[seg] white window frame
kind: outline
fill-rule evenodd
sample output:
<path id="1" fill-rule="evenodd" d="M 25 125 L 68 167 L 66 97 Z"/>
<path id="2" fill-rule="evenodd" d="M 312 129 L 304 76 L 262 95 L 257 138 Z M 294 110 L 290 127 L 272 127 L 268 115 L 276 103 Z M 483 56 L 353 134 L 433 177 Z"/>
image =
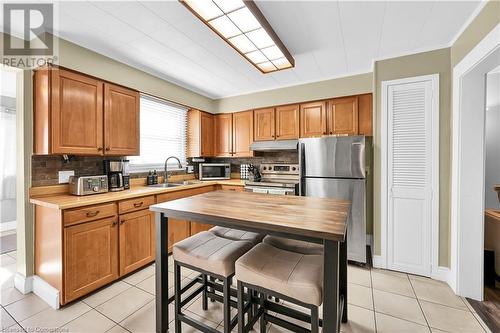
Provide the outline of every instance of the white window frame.
<path id="1" fill-rule="evenodd" d="M 168 168 L 169 171 L 180 171 L 185 170 L 187 163 L 187 115 L 188 107 L 183 106 L 157 97 L 145 94 L 140 95 L 141 100 L 144 98 L 159 102 L 177 108 L 181 109 L 185 109 L 186 113 L 186 129 L 184 141 L 185 141 L 185 147 L 186 151 L 184 160 L 181 159 L 182 168 L 179 168 L 176 160 L 172 159 L 169 161 Z M 137 156 L 130 156 L 126 158 L 130 159 L 130 173 L 142 173 L 150 171 L 155 170 L 161 175 L 163 174 L 165 166 L 165 160 L 157 163 L 153 163 L 133 164 L 133 159 Z M 140 135 L 141 139 L 140 141 L 142 142 L 143 129 L 141 127 Z M 167 158 L 168 156 L 164 157 Z"/>

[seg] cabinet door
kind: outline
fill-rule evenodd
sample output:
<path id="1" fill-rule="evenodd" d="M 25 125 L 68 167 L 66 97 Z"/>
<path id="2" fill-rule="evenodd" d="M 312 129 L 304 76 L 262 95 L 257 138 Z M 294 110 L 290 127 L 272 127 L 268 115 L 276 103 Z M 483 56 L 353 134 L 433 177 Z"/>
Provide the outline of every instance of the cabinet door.
<path id="1" fill-rule="evenodd" d="M 327 133 L 327 117 L 326 102 L 310 102 L 312 103 L 300 104 L 300 137 L 316 137 L 328 134 Z"/>
<path id="2" fill-rule="evenodd" d="M 253 115 L 253 111 L 246 111 L 242 112 L 238 112 L 233 114 L 233 157 L 251 157 L 254 155 L 250 148 L 251 143 L 253 143 L 254 136 Z"/>
<path id="3" fill-rule="evenodd" d="M 214 119 L 213 115 L 201 111 L 200 116 L 200 139 L 201 137 L 200 149 L 201 157 L 207 157 L 214 156 Z"/>
<path id="4" fill-rule="evenodd" d="M 191 236 L 203 231 L 207 231 L 213 227 L 214 227 L 213 225 L 201 223 L 195 222 L 191 222 Z"/>
<path id="5" fill-rule="evenodd" d="M 84 223 L 64 228 L 64 304 L 86 294 L 118 278 L 118 224 L 117 217 L 112 217 L 91 222 Z"/>
<path id="6" fill-rule="evenodd" d="M 190 222 L 186 220 L 175 219 L 173 218 L 169 218 L 168 233 L 168 252 L 170 253 L 174 244 L 187 238 L 190 237 Z"/>
<path id="7" fill-rule="evenodd" d="M 264 109 L 254 110 L 254 140 L 256 141 L 275 140 L 275 112 L 274 108 L 268 108 Z"/>
<path id="8" fill-rule="evenodd" d="M 339 98 L 329 101 L 329 124 L 328 128 L 329 134 L 338 134 L 357 135 L 358 131 L 358 100 L 357 96 L 353 97 Z"/>
<path id="9" fill-rule="evenodd" d="M 276 119 L 276 140 L 299 139 L 299 105 L 289 105 L 287 106 L 276 107 L 276 111 L 275 115 Z"/>
<path id="10" fill-rule="evenodd" d="M 233 118 L 231 114 L 219 114 L 214 116 L 214 155 L 221 157 L 230 157 L 232 154 L 233 147 L 232 137 L 233 139 L 232 118 Z"/>
<path id="11" fill-rule="evenodd" d="M 141 267 L 155 259 L 155 214 L 147 209 L 146 209 L 136 212 L 120 215 L 119 237 L 120 239 L 119 253 L 120 263 L 120 277 Z"/>
<path id="12" fill-rule="evenodd" d="M 105 155 L 113 155 L 128 156 L 139 155 L 140 147 L 140 123 L 139 110 L 140 98 L 138 92 L 118 86 L 106 83 L 104 96 L 105 100 L 104 107 L 104 137 Z"/>
<path id="13" fill-rule="evenodd" d="M 51 131 L 52 139 L 51 154 L 98 155 L 103 155 L 103 82 L 83 75 L 60 69 L 52 71 L 52 108 L 51 120 L 52 126 Z"/>
<path id="14" fill-rule="evenodd" d="M 372 94 L 366 94 L 358 96 L 358 131 L 359 135 L 371 136 L 373 135 L 372 124 L 373 109 Z"/>

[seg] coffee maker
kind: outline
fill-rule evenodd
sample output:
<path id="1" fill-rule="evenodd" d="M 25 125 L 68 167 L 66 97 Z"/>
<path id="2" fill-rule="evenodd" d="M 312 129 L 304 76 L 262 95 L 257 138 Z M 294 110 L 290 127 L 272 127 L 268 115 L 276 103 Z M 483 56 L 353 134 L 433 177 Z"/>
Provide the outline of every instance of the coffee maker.
<path id="1" fill-rule="evenodd" d="M 130 189 L 130 177 L 129 164 L 129 160 L 122 160 L 122 169 L 123 181 L 124 189 Z"/>
<path id="2" fill-rule="evenodd" d="M 124 185 L 123 168 L 123 164 L 121 160 L 104 160 L 104 172 L 108 178 L 108 191 L 121 191 L 125 189 Z"/>

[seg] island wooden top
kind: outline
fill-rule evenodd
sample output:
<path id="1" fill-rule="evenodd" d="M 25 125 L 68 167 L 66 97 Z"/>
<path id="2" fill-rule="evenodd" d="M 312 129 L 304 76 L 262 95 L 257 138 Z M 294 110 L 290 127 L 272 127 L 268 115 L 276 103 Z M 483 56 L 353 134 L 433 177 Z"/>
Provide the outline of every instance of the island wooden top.
<path id="1" fill-rule="evenodd" d="M 305 237 L 338 241 L 345 241 L 347 218 L 351 203 L 348 201 L 296 196 L 283 196 L 244 192 L 215 191 L 150 206 L 150 210 L 162 213 L 169 217 L 217 225 L 223 225 L 236 228 L 241 227 L 263 232 L 271 232 L 289 234 Z"/>
<path id="2" fill-rule="evenodd" d="M 116 201 L 151 195 L 156 195 L 160 194 L 185 190 L 208 186 L 221 185 L 244 186 L 244 181 L 239 179 L 230 179 L 232 180 L 210 181 L 205 181 L 197 183 L 167 188 L 163 188 L 143 186 L 133 186 L 131 189 L 122 191 L 82 196 L 77 196 L 66 193 L 60 194 L 45 195 L 39 196 L 34 196 L 30 198 L 30 203 L 50 208 L 61 209 L 67 209 Z"/>

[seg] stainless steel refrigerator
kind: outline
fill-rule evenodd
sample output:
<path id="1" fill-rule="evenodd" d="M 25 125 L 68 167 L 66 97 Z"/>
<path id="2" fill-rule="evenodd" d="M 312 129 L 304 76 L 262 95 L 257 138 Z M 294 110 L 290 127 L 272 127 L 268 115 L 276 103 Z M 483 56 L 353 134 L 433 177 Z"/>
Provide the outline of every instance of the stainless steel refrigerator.
<path id="1" fill-rule="evenodd" d="M 348 200 L 352 202 L 348 223 L 347 238 L 348 259 L 366 264 L 366 199 L 365 160 L 365 136 L 339 136 L 337 137 L 308 138 L 299 140 L 299 156 L 301 179 L 299 189 L 301 196 L 324 197 Z"/>

